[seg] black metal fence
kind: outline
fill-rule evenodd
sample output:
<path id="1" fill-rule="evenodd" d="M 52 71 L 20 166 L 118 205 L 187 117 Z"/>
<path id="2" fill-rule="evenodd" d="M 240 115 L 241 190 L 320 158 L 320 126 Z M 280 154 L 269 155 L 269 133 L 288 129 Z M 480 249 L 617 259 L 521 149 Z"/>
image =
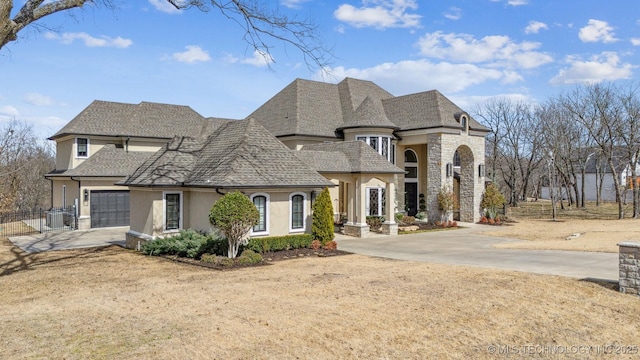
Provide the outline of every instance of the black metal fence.
<path id="1" fill-rule="evenodd" d="M 74 230 L 78 228 L 77 218 L 77 214 L 75 206 L 71 206 L 66 208 L 52 208 L 48 210 L 40 209 L 34 209 L 0 213 L 0 236 L 5 237 L 27 235 L 55 231 Z"/>

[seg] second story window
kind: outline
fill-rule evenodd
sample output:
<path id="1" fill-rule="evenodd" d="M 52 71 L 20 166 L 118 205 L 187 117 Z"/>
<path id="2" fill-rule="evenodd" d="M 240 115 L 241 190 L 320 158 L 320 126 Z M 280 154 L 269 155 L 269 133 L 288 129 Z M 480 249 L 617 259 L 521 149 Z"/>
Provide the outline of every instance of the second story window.
<path id="1" fill-rule="evenodd" d="M 76 157 L 80 158 L 84 158 L 88 157 L 88 139 L 86 138 L 77 138 L 76 141 L 76 148 L 77 150 Z"/>
<path id="2" fill-rule="evenodd" d="M 395 145 L 390 137 L 386 136 L 364 136 L 356 136 L 356 140 L 362 141 L 366 143 L 371 146 L 374 150 L 384 157 L 390 162 L 395 164 Z"/>

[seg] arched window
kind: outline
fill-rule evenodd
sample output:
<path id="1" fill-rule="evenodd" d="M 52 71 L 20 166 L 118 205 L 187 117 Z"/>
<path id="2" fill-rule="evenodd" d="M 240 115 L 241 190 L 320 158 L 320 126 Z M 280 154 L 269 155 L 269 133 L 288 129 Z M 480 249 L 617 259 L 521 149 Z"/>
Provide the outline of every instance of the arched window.
<path id="1" fill-rule="evenodd" d="M 305 231 L 305 193 L 294 193 L 290 195 L 290 231 L 294 232 L 297 231 Z"/>
<path id="2" fill-rule="evenodd" d="M 253 228 L 251 233 L 255 235 L 268 234 L 268 201 L 269 199 L 267 194 L 255 194 L 251 196 L 252 201 L 258 210 L 259 214 L 259 220 L 257 224 Z"/>
<path id="3" fill-rule="evenodd" d="M 410 162 L 417 163 L 417 156 L 413 150 L 409 149 L 408 148 L 405 152 L 405 162 Z"/>
<path id="4" fill-rule="evenodd" d="M 459 154 L 457 150 L 456 150 L 454 154 L 453 161 L 453 166 L 456 167 L 460 167 L 461 165 L 460 155 Z"/>

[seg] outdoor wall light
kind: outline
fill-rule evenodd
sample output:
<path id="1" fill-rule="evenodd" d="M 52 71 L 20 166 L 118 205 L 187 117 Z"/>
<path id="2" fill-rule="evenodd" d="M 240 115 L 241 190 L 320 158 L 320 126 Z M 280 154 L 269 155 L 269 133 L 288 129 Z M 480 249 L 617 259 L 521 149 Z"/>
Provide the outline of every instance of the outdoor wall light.
<path id="1" fill-rule="evenodd" d="M 479 171 L 479 177 L 484 177 L 485 175 L 485 166 L 484 164 L 480 164 L 478 169 Z"/>
<path id="2" fill-rule="evenodd" d="M 89 199 L 89 191 L 86 189 L 85 189 L 83 194 L 84 200 L 84 202 L 87 202 Z"/>
<path id="3" fill-rule="evenodd" d="M 446 166 L 446 176 L 448 177 L 452 177 L 453 175 L 453 164 L 451 163 L 447 163 Z"/>

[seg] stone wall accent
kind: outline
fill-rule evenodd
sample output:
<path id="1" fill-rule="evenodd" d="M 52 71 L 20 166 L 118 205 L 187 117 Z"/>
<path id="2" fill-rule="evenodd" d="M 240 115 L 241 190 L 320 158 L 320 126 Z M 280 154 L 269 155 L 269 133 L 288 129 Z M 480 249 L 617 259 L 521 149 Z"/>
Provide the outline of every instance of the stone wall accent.
<path id="1" fill-rule="evenodd" d="M 143 244 L 150 240 L 141 236 L 131 232 L 127 232 L 126 235 L 125 244 L 125 248 L 130 249 L 136 250 L 140 251 Z"/>
<path id="2" fill-rule="evenodd" d="M 622 293 L 632 294 L 640 296 L 640 242 L 623 242 L 618 244 L 619 248 L 619 288 Z"/>
<path id="3" fill-rule="evenodd" d="M 368 237 L 370 230 L 370 229 L 369 225 L 363 225 L 345 224 L 344 227 L 344 234 L 349 236 L 360 237 Z"/>
<path id="4" fill-rule="evenodd" d="M 381 226 L 381 232 L 386 235 L 398 235 L 398 224 L 394 222 L 395 223 L 388 222 L 384 222 Z"/>

